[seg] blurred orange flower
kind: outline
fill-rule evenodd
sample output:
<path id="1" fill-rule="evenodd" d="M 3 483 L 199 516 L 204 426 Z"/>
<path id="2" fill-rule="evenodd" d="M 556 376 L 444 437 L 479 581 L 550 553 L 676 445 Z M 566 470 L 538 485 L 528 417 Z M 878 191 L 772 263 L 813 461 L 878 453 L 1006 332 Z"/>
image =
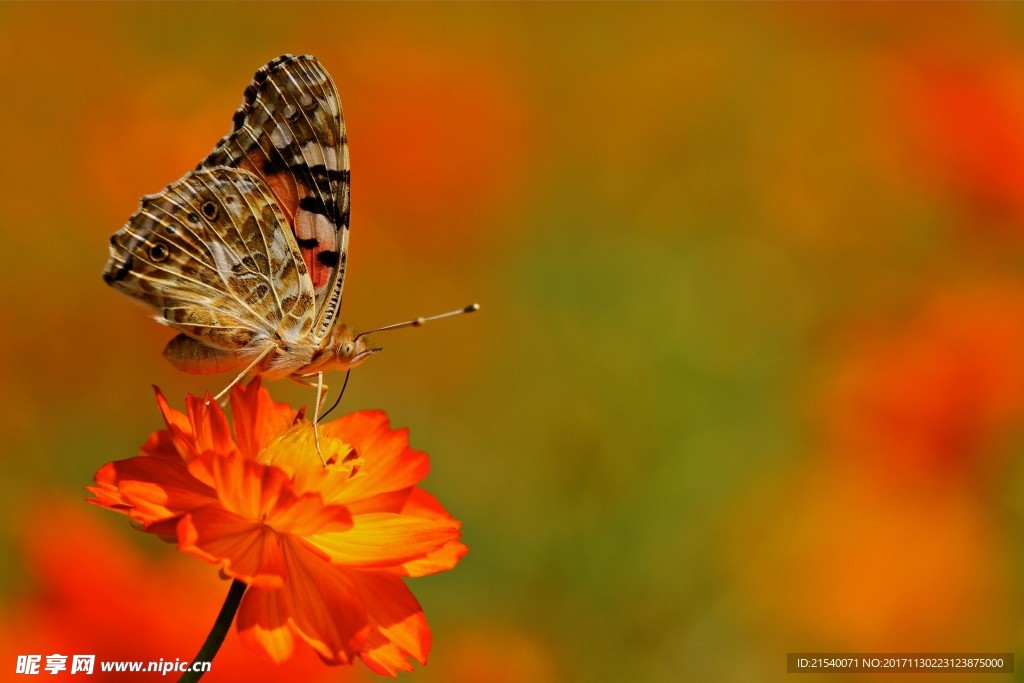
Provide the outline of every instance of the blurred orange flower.
<path id="1" fill-rule="evenodd" d="M 15 554 L 24 560 L 29 586 L 10 595 L 0 621 L 0 660 L 13 663 L 19 654 L 94 654 L 98 661 L 124 661 L 157 662 L 191 657 L 223 600 L 222 583 L 183 557 L 166 558 L 159 562 L 145 555 L 122 534 L 115 533 L 93 515 L 83 515 L 79 504 L 66 501 L 64 495 L 41 496 L 31 508 L 13 511 L 9 518 L 23 519 Z M 210 679 L 226 683 L 249 683 L 268 678 L 266 662 L 252 656 L 236 639 L 228 639 L 218 654 Z M 357 679 L 354 675 L 339 677 L 337 669 L 327 669 L 308 651 L 273 669 L 274 680 L 300 680 L 306 683 L 340 683 Z M 123 683 L 128 678 L 124 672 L 103 671 L 97 666 L 89 681 Z M 162 676 L 141 674 L 131 679 L 158 680 Z"/>
<path id="2" fill-rule="evenodd" d="M 990 503 L 960 481 L 924 481 L 916 490 L 908 486 L 894 495 L 894 489 L 880 484 L 875 471 L 854 460 L 820 459 L 783 481 L 764 480 L 741 497 L 729 542 L 723 547 L 744 610 L 783 644 L 802 643 L 802 648 L 838 651 L 980 651 L 1012 629 L 1013 615 L 1005 596 L 1014 590 L 1009 538 L 991 515 Z"/>
<path id="3" fill-rule="evenodd" d="M 444 642 L 444 652 L 438 651 L 434 665 L 441 664 L 443 668 L 435 668 L 430 672 L 435 679 L 447 683 L 477 683 L 482 680 L 491 683 L 518 683 L 524 681 L 535 683 L 550 683 L 567 680 L 565 673 L 559 670 L 548 642 L 539 634 L 520 630 L 489 621 L 478 620 L 467 624 Z"/>
<path id="4" fill-rule="evenodd" d="M 890 69 L 890 91 L 884 107 L 898 127 L 896 148 L 905 148 L 917 174 L 927 178 L 984 218 L 983 225 L 998 224 L 997 218 L 1019 219 L 1024 211 L 1024 97 L 1024 57 L 1010 40 L 1007 47 L 990 47 L 1009 42 L 997 35 L 986 36 L 990 49 L 982 59 L 971 47 L 927 44 L 921 49 L 925 56 L 897 56 Z"/>
<path id="5" fill-rule="evenodd" d="M 145 531 L 177 540 L 178 549 L 219 565 L 224 574 L 249 585 L 238 611 L 237 626 L 242 640 L 251 649 L 278 663 L 292 656 L 297 638 L 306 642 L 328 664 L 346 664 L 358 656 L 375 672 L 388 675 L 412 668 L 409 657 L 425 664 L 431 637 L 420 605 L 401 580 L 453 568 L 467 548 L 458 541 L 460 524 L 433 498 L 416 486 L 430 468 L 426 454 L 409 449 L 405 430 L 391 430 L 384 412 L 362 411 L 320 427 L 325 467 L 316 451 L 311 424 L 292 408 L 272 401 L 258 381 L 232 391 L 233 431 L 220 406 L 189 394 L 186 414 L 170 408 L 161 393 L 156 396 L 168 428 L 152 434 L 137 457 L 104 465 L 96 474 L 92 502 L 125 513 Z"/>
<path id="6" fill-rule="evenodd" d="M 917 315 L 898 330 L 870 330 L 854 336 L 848 343 L 847 357 L 839 369 L 828 405 L 827 428 L 832 451 L 869 465 L 888 478 L 919 486 L 922 477 L 958 480 L 984 478 L 1004 453 L 998 444 L 1016 429 L 1024 415 L 1024 290 L 1015 284 L 992 284 L 962 291 L 940 291 Z"/>
<path id="7" fill-rule="evenodd" d="M 916 312 L 897 321 L 855 325 L 846 336 L 824 404 L 823 444 L 784 481 L 767 481 L 743 496 L 734 537 L 726 550 L 752 614 L 791 641 L 802 640 L 807 648 L 837 651 L 918 650 L 973 651 L 997 641 L 1014 620 L 1004 596 L 1012 591 L 1012 543 L 991 502 L 1002 484 L 1024 416 L 1024 288 L 1012 281 L 937 288 Z"/>

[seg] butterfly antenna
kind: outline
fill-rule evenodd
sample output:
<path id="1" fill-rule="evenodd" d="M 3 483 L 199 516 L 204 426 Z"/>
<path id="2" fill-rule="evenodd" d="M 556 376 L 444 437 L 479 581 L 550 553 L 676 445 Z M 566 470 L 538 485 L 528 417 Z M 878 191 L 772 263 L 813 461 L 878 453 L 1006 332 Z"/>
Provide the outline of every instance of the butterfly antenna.
<path id="1" fill-rule="evenodd" d="M 332 406 L 324 413 L 320 415 L 317 421 L 318 424 L 338 406 L 346 389 L 350 377 L 351 369 L 349 369 L 346 373 L 342 388 L 341 389 L 337 398 Z"/>
<path id="2" fill-rule="evenodd" d="M 355 341 L 362 337 L 377 332 L 408 327 L 417 327 L 431 321 L 463 314 L 471 313 L 480 310 L 479 304 L 475 303 L 460 309 L 426 317 L 419 317 L 413 320 L 384 326 L 358 334 L 355 338 Z"/>

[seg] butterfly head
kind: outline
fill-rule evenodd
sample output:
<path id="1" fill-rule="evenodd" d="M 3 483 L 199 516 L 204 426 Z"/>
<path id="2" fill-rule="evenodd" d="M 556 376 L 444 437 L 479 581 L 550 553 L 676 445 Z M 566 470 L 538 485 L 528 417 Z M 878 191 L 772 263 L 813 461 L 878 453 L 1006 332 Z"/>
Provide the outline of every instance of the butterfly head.
<path id="1" fill-rule="evenodd" d="M 367 343 L 365 338 L 358 336 L 352 336 L 348 333 L 341 335 L 339 341 L 335 347 L 334 352 L 337 362 L 345 368 L 351 368 L 358 365 L 372 355 L 382 350 L 382 348 L 371 348 Z"/>

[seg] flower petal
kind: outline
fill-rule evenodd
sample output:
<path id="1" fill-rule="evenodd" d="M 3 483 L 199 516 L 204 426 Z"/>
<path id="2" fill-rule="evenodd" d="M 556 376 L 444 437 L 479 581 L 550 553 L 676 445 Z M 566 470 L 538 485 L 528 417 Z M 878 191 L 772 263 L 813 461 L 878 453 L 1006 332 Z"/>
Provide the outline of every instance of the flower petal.
<path id="1" fill-rule="evenodd" d="M 352 516 L 344 506 L 333 505 L 325 506 L 321 498 L 316 494 L 307 494 L 297 497 L 286 490 L 279 500 L 277 506 L 268 512 L 266 523 L 276 530 L 297 536 L 304 537 L 317 533 L 335 533 L 347 531 L 353 526 Z"/>
<path id="2" fill-rule="evenodd" d="M 210 451 L 224 453 L 229 453 L 235 450 L 225 415 L 218 405 L 208 398 L 200 399 L 189 394 L 186 400 L 187 416 L 171 408 L 161 392 L 157 388 L 157 402 L 168 428 L 166 435 L 158 434 L 147 441 L 142 450 L 143 454 L 149 453 L 151 449 L 158 448 L 162 451 L 166 444 L 172 444 L 180 457 L 187 464 L 193 476 L 205 483 L 212 485 L 208 472 L 194 463 L 201 453 Z"/>
<path id="3" fill-rule="evenodd" d="M 155 388 L 158 407 L 167 426 L 167 435 L 179 456 L 186 462 L 190 462 L 196 455 L 194 433 L 188 416 L 170 407 L 165 397 L 159 389 Z"/>
<path id="4" fill-rule="evenodd" d="M 326 553 L 334 564 L 352 567 L 365 568 L 373 567 L 391 569 L 403 563 L 420 559 L 459 537 L 460 533 L 457 527 L 446 520 L 431 520 L 389 513 L 373 513 L 353 516 L 353 527 L 347 531 L 311 534 L 306 537 L 307 542 Z"/>
<path id="5" fill-rule="evenodd" d="M 287 405 L 273 401 L 257 376 L 245 387 L 236 387 L 231 393 L 231 402 L 236 442 L 241 452 L 249 459 L 255 459 L 259 453 L 279 435 L 285 432 L 296 422 L 299 412 Z"/>
<path id="6" fill-rule="evenodd" d="M 421 558 L 402 563 L 401 572 L 404 576 L 414 577 L 432 574 L 453 568 L 470 549 L 458 540 L 453 540 L 436 550 L 430 552 Z M 461 523 L 452 517 L 433 496 L 419 488 L 413 488 L 406 498 L 401 510 L 401 514 L 439 521 L 461 529 Z"/>
<path id="7" fill-rule="evenodd" d="M 397 491 L 414 485 L 423 479 L 429 471 L 429 460 L 426 454 L 409 448 L 407 429 L 391 430 L 386 414 L 382 411 L 361 411 L 343 417 L 322 427 L 324 433 L 351 444 L 365 464 L 356 476 L 324 492 L 326 502 L 348 503 L 383 493 Z"/>
<path id="8" fill-rule="evenodd" d="M 325 662 L 339 664 L 352 662 L 367 639 L 370 629 L 365 605 L 360 592 L 346 572 L 330 565 L 326 560 L 296 539 L 287 538 L 282 545 L 287 569 L 287 580 L 282 588 L 278 591 L 297 634 L 310 645 Z"/>
<path id="9" fill-rule="evenodd" d="M 221 502 L 225 508 L 237 514 L 253 520 L 263 520 L 269 511 L 276 506 L 282 493 L 290 485 L 287 476 L 278 468 L 260 465 L 247 459 L 240 452 L 227 456 L 208 454 L 204 459 Z"/>
<path id="10" fill-rule="evenodd" d="M 414 577 L 424 576 L 452 569 L 469 550 L 466 545 L 458 541 L 452 541 L 444 546 L 427 554 L 423 557 L 403 563 L 400 569 L 401 576 Z"/>
<path id="11" fill-rule="evenodd" d="M 187 414 L 191 425 L 197 453 L 212 452 L 220 454 L 227 454 L 235 451 L 236 447 L 231 435 L 230 425 L 223 410 L 217 402 L 212 400 L 209 394 L 202 398 L 189 394 L 186 401 Z"/>
<path id="12" fill-rule="evenodd" d="M 326 506 L 319 494 L 311 493 L 299 496 L 293 492 L 291 480 L 277 467 L 259 464 L 247 459 L 240 452 L 226 457 L 209 455 L 205 456 L 221 501 L 225 508 L 245 518 L 261 521 L 279 532 L 303 536 L 307 534 L 343 531 L 351 527 L 351 516 L 345 507 L 336 505 Z"/>
<path id="13" fill-rule="evenodd" d="M 412 657 L 422 664 L 426 663 L 431 644 L 431 635 L 421 606 L 400 578 L 377 573 L 357 572 L 357 582 L 364 595 L 373 628 L 360 656 L 366 665 L 378 674 L 396 676 L 397 671 L 411 671 L 413 667 L 407 657 Z"/>
<path id="14" fill-rule="evenodd" d="M 294 631 L 290 624 L 280 590 L 266 589 L 253 586 L 248 589 L 243 597 L 236 619 L 236 627 L 241 641 L 248 649 L 264 655 L 277 664 L 289 659 L 293 654 L 296 640 Z"/>
<path id="15" fill-rule="evenodd" d="M 286 571 L 281 549 L 281 536 L 268 527 L 252 520 L 244 518 L 217 505 L 210 505 L 183 516 L 178 525 L 179 549 L 220 566 L 224 574 L 255 586 L 270 588 L 279 587 L 284 581 Z"/>
<path id="16" fill-rule="evenodd" d="M 189 511 L 209 504 L 216 499 L 216 491 L 194 478 L 181 460 L 138 456 L 130 459 L 105 464 L 94 476 L 96 486 L 86 488 L 96 496 L 93 502 L 109 508 L 125 512 L 134 520 L 146 526 L 159 521 L 175 518 Z"/>
<path id="17" fill-rule="evenodd" d="M 152 433 L 140 449 L 140 454 L 148 457 L 178 460 L 182 460 L 170 430 L 164 429 Z"/>

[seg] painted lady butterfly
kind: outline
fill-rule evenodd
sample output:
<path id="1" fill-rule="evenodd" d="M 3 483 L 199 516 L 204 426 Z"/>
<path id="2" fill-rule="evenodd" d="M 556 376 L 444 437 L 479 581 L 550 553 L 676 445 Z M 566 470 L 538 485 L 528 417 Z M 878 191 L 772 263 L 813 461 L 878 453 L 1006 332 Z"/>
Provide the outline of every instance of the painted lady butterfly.
<path id="1" fill-rule="evenodd" d="M 381 349 L 369 347 L 364 336 L 339 323 L 349 235 L 350 195 L 349 149 L 340 101 L 332 79 L 313 56 L 280 55 L 258 70 L 244 93 L 231 130 L 196 168 L 157 194 L 143 196 L 138 211 L 110 239 L 110 257 L 102 277 L 110 286 L 159 310 L 156 320 L 181 332 L 164 349 L 164 356 L 179 369 L 200 375 L 245 368 L 216 398 L 220 398 L 251 371 L 268 378 L 291 377 L 309 385 L 316 376 L 318 412 L 322 401 L 324 370 L 353 368 Z M 465 309 L 373 330 L 392 329 L 477 309 L 476 304 Z"/>

